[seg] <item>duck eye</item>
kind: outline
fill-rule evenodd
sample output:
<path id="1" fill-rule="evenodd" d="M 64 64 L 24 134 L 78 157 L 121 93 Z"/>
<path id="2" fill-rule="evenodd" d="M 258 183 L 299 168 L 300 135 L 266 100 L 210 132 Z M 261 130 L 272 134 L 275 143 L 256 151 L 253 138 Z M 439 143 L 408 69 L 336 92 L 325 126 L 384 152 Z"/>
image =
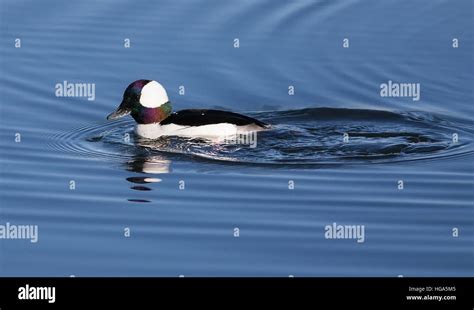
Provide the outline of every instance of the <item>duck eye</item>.
<path id="1" fill-rule="evenodd" d="M 128 96 L 128 100 L 131 101 L 137 101 L 139 100 L 139 96 L 134 94 L 132 94 Z"/>

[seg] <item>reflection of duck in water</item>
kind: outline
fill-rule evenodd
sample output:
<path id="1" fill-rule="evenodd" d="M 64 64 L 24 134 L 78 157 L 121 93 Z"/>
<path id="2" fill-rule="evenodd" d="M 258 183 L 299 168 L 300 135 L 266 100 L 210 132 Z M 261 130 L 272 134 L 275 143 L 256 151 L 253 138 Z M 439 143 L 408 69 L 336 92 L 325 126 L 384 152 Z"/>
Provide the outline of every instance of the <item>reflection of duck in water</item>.
<path id="1" fill-rule="evenodd" d="M 131 161 L 127 162 L 127 170 L 137 172 L 152 174 L 166 174 L 171 171 L 170 166 L 171 161 L 164 158 L 160 156 L 151 156 L 149 157 L 137 157 Z"/>
<path id="2" fill-rule="evenodd" d="M 252 132 L 261 131 L 270 128 L 270 125 L 253 118 L 236 113 L 217 110 L 193 109 L 182 110 L 177 112 L 172 113 L 172 108 L 165 89 L 158 82 L 150 80 L 137 80 L 129 85 L 124 93 L 122 102 L 116 111 L 107 116 L 107 119 L 116 119 L 129 114 L 137 121 L 136 132 L 139 136 L 150 139 L 155 139 L 161 136 L 169 136 L 198 137 L 210 139 L 224 139 L 225 137 Z"/>
<path id="3" fill-rule="evenodd" d="M 166 174 L 171 171 L 170 166 L 170 161 L 163 158 L 159 156 L 153 156 L 151 157 L 138 157 L 128 162 L 127 163 L 127 170 L 135 172 L 150 174 Z M 143 191 L 151 191 L 152 189 L 144 185 L 152 183 L 158 183 L 163 181 L 159 178 L 147 176 L 133 176 L 126 179 L 131 183 L 138 184 L 131 187 L 132 190 Z M 128 199 L 129 201 L 134 202 L 150 202 L 149 200 L 141 199 Z"/>

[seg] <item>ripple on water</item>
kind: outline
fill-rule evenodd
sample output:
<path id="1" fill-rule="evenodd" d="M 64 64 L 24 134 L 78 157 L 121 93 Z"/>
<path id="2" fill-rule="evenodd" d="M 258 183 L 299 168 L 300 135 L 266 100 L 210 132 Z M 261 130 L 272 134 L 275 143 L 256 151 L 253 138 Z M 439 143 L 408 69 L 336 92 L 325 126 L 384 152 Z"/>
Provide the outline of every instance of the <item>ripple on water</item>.
<path id="1" fill-rule="evenodd" d="M 50 137 L 50 146 L 59 151 L 63 151 L 83 157 L 133 160 L 130 170 L 137 165 L 139 170 L 147 169 L 154 170 L 168 169 L 168 165 L 163 165 L 163 156 L 172 156 L 177 154 L 219 161 L 236 162 L 252 164 L 278 164 L 293 165 L 304 164 L 381 163 L 438 158 L 449 156 L 456 156 L 472 152 L 470 141 L 472 132 L 472 128 L 444 120 L 429 114 L 417 113 L 395 113 L 383 111 L 352 109 L 315 108 L 299 110 L 255 113 L 252 115 L 274 125 L 272 130 L 258 133 L 255 145 L 249 143 L 241 144 L 210 143 L 202 140 L 176 137 L 164 137 L 153 141 L 140 138 L 133 133 L 133 120 L 124 120 L 86 126 Z M 160 156 L 160 161 L 149 160 L 154 154 Z M 453 140 L 453 133 L 460 137 L 458 142 Z M 136 161 L 142 156 L 148 160 Z"/>

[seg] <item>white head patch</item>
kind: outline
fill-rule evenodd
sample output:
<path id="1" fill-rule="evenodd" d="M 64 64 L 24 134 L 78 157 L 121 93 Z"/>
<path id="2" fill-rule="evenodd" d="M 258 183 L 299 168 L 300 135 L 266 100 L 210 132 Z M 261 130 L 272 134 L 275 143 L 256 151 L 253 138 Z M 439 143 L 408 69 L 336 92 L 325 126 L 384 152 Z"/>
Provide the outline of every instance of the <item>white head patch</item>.
<path id="1" fill-rule="evenodd" d="M 160 106 L 164 104 L 169 101 L 166 91 L 162 85 L 155 81 L 151 81 L 144 86 L 141 91 L 140 104 L 145 107 L 151 108 L 155 108 Z"/>

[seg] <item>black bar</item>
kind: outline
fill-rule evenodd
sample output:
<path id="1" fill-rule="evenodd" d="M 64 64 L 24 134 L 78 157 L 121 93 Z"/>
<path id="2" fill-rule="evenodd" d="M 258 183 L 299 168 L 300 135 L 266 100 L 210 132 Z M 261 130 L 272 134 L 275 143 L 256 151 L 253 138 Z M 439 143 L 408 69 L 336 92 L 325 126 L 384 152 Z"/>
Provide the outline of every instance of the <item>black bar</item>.
<path id="1" fill-rule="evenodd" d="M 284 303 L 290 305 L 308 305 L 304 308 L 313 308 L 317 306 L 337 309 L 342 306 L 367 306 L 372 305 L 382 307 L 394 306 L 400 309 L 412 308 L 417 309 L 473 309 L 474 291 L 473 278 L 83 278 L 0 278 L 0 310 L 29 308 L 66 309 L 79 306 L 90 308 L 99 304 L 128 306 L 146 305 L 150 308 L 167 305 L 188 305 L 192 306 L 216 304 L 223 308 L 240 303 L 246 309 L 257 302 L 269 305 L 280 306 Z M 50 303 L 47 298 L 42 300 L 19 299 L 20 287 L 24 294 L 26 289 L 36 292 L 38 287 L 55 287 L 54 303 Z M 439 296 L 443 300 L 429 299 L 430 296 Z M 421 296 L 422 300 L 416 300 L 411 296 Z"/>

